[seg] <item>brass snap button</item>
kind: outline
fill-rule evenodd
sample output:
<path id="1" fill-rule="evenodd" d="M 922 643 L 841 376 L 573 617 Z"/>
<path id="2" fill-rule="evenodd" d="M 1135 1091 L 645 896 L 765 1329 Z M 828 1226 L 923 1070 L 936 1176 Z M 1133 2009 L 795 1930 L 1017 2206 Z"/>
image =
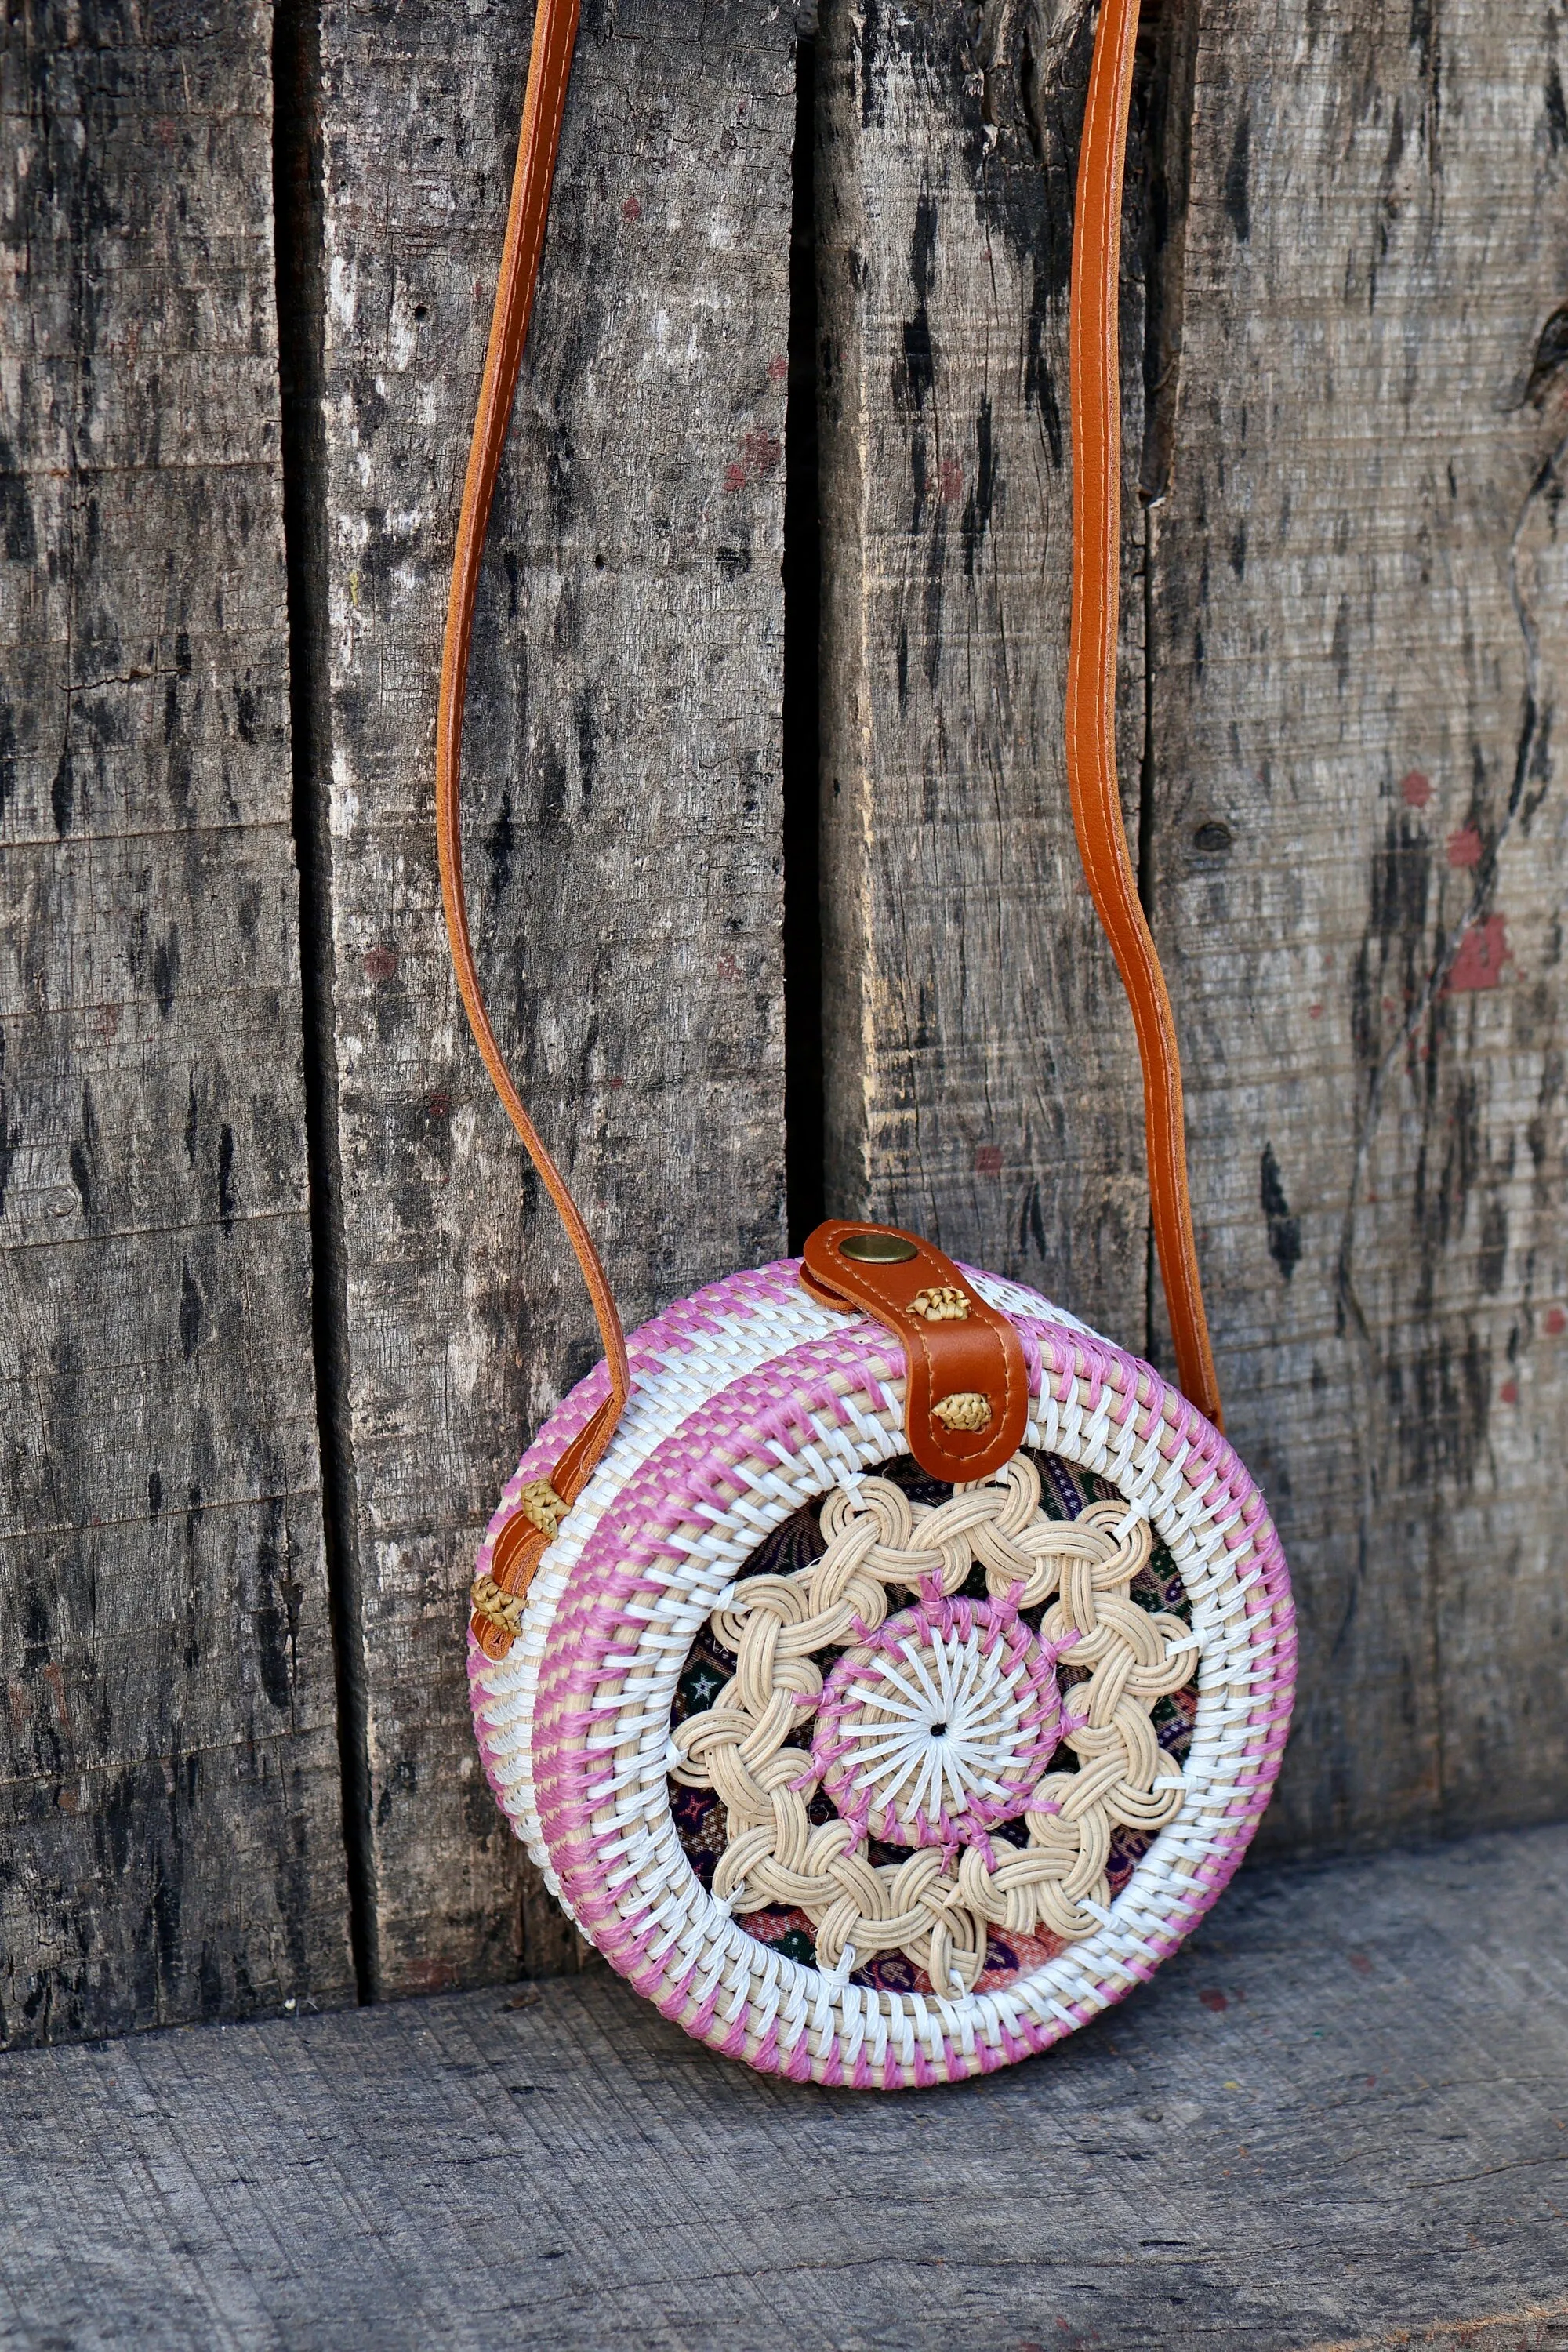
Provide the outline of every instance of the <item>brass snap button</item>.
<path id="1" fill-rule="evenodd" d="M 890 1265 L 909 1261 L 918 1255 L 916 1244 L 904 1236 L 894 1232 L 872 1230 L 846 1235 L 837 1244 L 840 1254 L 852 1261 L 872 1265 Z"/>

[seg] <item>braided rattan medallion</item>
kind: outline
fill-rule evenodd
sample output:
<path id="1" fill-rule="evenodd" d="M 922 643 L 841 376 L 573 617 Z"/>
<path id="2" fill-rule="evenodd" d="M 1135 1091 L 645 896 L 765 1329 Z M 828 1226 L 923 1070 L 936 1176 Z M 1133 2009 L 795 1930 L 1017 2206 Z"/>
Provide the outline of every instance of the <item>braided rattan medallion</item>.
<path id="1" fill-rule="evenodd" d="M 648 1325 L 633 1341 L 634 1399 L 608 1455 L 546 1552 L 508 1657 L 469 1656 L 476 1724 L 491 1787 L 568 1913 L 620 1971 L 697 2038 L 767 2071 L 861 2086 L 899 2087 L 979 2074 L 1047 2046 L 1147 1978 L 1209 1905 L 1240 1858 L 1277 1773 L 1293 1686 L 1294 1633 L 1284 1561 L 1258 1491 L 1225 1441 L 1153 1373 L 1014 1284 L 972 1276 L 1024 1335 L 1033 1400 L 1025 1447 L 992 1482 L 953 1490 L 925 1478 L 904 1450 L 901 1363 L 880 1329 L 814 1303 L 787 1264 L 730 1278 Z M 604 1391 L 600 1373 L 569 1397 L 521 1464 L 479 1556 L 481 1573 L 526 1485 L 584 1423 Z"/>

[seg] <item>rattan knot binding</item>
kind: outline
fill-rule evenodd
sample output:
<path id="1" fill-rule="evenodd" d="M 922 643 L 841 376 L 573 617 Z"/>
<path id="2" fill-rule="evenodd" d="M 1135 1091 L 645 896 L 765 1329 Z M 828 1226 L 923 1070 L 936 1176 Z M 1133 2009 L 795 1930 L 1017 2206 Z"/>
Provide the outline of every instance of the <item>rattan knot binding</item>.
<path id="1" fill-rule="evenodd" d="M 910 1312 L 930 1323 L 967 1319 L 970 1312 L 969 1301 L 963 1292 L 952 1286 L 943 1286 L 923 1288 L 910 1301 Z"/>
<path id="2" fill-rule="evenodd" d="M 475 1580 L 470 1589 L 470 1605 L 474 1613 L 498 1625 L 514 1637 L 520 1632 L 527 1602 L 527 1593 L 510 1594 L 504 1591 L 492 1577 L 487 1574 Z"/>
<path id="3" fill-rule="evenodd" d="M 993 1411 L 989 1398 L 978 1392 L 954 1392 L 932 1405 L 932 1416 L 951 1431 L 982 1432 L 991 1424 Z"/>
<path id="4" fill-rule="evenodd" d="M 521 1490 L 519 1500 L 521 1511 L 536 1528 L 552 1538 L 556 1534 L 569 1507 L 547 1479 L 539 1478 L 528 1482 Z"/>

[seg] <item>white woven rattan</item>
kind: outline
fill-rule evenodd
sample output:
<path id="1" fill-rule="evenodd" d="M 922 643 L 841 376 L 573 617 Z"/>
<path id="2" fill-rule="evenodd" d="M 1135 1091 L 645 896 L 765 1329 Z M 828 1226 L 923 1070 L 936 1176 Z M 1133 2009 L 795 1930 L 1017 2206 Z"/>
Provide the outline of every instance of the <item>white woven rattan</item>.
<path id="1" fill-rule="evenodd" d="M 1094 1927 L 1043 1966 L 994 1991 L 899 1993 L 856 1985 L 842 1969 L 804 1965 L 750 1935 L 734 1902 L 709 1894 L 694 1873 L 670 1815 L 671 1704 L 693 1640 L 763 1539 L 794 1512 L 905 1452 L 898 1352 L 875 1327 L 817 1306 L 784 1265 L 713 1286 L 637 1335 L 632 1400 L 610 1451 L 540 1564 L 517 1643 L 500 1663 L 469 1654 L 476 1724 L 491 1787 L 563 1907 L 622 1971 L 698 2037 L 756 2065 L 797 2076 L 896 2088 L 984 2071 L 1057 2040 L 1148 1976 L 1212 1900 L 1244 1849 L 1273 1780 L 1288 1717 L 1295 1644 L 1283 1560 L 1259 1497 L 1228 1446 L 1154 1375 L 1019 1285 L 971 1273 L 983 1297 L 1017 1321 L 1029 1355 L 1034 1392 L 1026 1443 L 1110 1481 L 1163 1538 L 1185 1586 L 1196 1653 L 1196 1714 L 1175 1811 Z M 574 1394 L 520 1465 L 479 1557 L 482 1572 L 524 1481 L 543 1467 L 598 1401 L 593 1381 Z"/>

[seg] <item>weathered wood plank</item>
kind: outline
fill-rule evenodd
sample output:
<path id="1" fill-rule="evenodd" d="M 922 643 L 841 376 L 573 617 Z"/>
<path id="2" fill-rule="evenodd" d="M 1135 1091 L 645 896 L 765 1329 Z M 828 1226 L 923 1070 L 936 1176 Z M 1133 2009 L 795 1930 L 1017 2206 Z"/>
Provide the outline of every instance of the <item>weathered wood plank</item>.
<path id="1" fill-rule="evenodd" d="M 1473 0 L 1415 11 L 1205 0 L 1200 10 L 1181 362 L 1167 497 L 1153 511 L 1153 890 L 1189 1066 L 1189 1118 L 1219 1361 L 1236 1440 L 1268 1487 L 1299 1581 L 1304 1635 L 1302 1705 L 1269 1835 L 1296 1844 L 1552 1814 L 1568 1795 L 1563 1432 L 1568 1425 L 1562 926 L 1568 838 L 1553 722 L 1566 676 L 1562 300 L 1568 283 L 1568 141 L 1559 12 L 1541 4 L 1500 14 Z"/>
<path id="2" fill-rule="evenodd" d="M 984 2082 L 894 2099 L 758 2078 L 694 2046 L 603 1970 L 510 1998 L 493 1992 L 8 2059 L 0 2070 L 0 2343 L 16 2349 L 154 2343 L 164 2352 L 287 2344 L 292 2352 L 447 2345 L 609 2352 L 763 2352 L 781 2343 L 829 2352 L 946 2352 L 956 2340 L 997 2352 L 1035 2345 L 1127 2352 L 1330 2351 L 1542 2352 L 1568 2342 L 1568 2251 L 1562 2209 L 1568 2153 L 1568 1832 L 1552 1829 L 1322 1869 L 1247 1871 L 1190 1947 L 1121 2010 L 1050 2054 Z"/>
<path id="3" fill-rule="evenodd" d="M 1080 879 L 1065 779 L 1062 736 L 1070 552 L 1066 318 L 1077 144 L 1092 27 L 1087 6 L 1066 8 L 1047 33 L 1029 10 L 880 9 L 832 0 L 822 15 L 819 200 L 825 635 L 824 870 L 829 1207 L 931 1230 L 950 1249 L 1043 1285 L 1073 1309 L 1142 1346 L 1146 1317 L 1147 1213 L 1135 1050 L 1120 985 Z M 1141 526 L 1137 503 L 1142 305 L 1134 216 L 1124 329 L 1129 502 L 1122 769 L 1134 828 L 1142 723 Z"/>
<path id="4" fill-rule="evenodd" d="M 9 918 L 0 935 L 0 1651 L 8 1700 L 0 1762 L 0 2040 L 38 2040 L 342 1996 L 348 1983 L 341 1820 L 310 1360 L 295 872 L 289 829 L 290 794 L 271 236 L 268 10 L 80 13 L 40 4 L 10 11 L 4 43 L 0 339 L 0 887 Z"/>
<path id="5" fill-rule="evenodd" d="M 784 1238 L 780 899 L 781 548 L 795 33 L 789 14 L 746 1 L 676 12 L 591 8 L 579 47 L 539 307 L 492 530 L 479 615 L 468 741 L 469 877 L 480 951 L 519 1077 L 599 1237 L 629 1321 L 717 1273 L 779 1253 Z M 477 1770 L 463 1683 L 463 1598 L 474 1542 L 531 1426 L 598 1352 L 575 1272 L 485 1080 L 455 998 L 440 923 L 432 814 L 433 713 L 450 546 L 510 181 L 530 26 L 515 9 L 333 4 L 323 13 L 331 819 L 336 1079 L 346 1348 L 344 1559 L 356 1587 L 364 1652 L 375 1981 L 390 1992 L 568 1959 L 573 1939 L 531 1883 Z"/>

